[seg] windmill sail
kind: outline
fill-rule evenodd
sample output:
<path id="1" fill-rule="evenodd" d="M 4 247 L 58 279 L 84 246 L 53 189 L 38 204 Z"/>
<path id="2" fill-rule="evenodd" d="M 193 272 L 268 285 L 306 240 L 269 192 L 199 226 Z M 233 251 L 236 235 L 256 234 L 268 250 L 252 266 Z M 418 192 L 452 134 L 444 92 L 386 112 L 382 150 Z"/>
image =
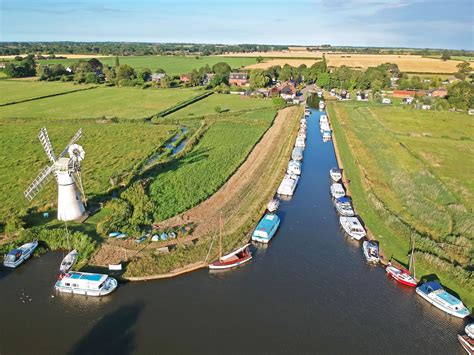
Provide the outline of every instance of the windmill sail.
<path id="1" fill-rule="evenodd" d="M 53 175 L 51 174 L 54 170 L 54 163 L 53 165 L 45 167 L 24 192 L 25 197 L 30 201 L 37 195 L 52 178 Z"/>
<path id="2" fill-rule="evenodd" d="M 54 163 L 56 159 L 51 142 L 50 141 L 48 133 L 46 128 L 44 127 L 43 127 L 38 135 L 38 137 L 50 161 Z"/>
<path id="3" fill-rule="evenodd" d="M 81 138 L 82 134 L 82 128 L 80 128 L 76 133 L 74 136 L 65 148 L 60 154 L 58 158 L 64 157 L 67 152 L 68 154 L 68 150 L 70 146 L 74 144 Z"/>

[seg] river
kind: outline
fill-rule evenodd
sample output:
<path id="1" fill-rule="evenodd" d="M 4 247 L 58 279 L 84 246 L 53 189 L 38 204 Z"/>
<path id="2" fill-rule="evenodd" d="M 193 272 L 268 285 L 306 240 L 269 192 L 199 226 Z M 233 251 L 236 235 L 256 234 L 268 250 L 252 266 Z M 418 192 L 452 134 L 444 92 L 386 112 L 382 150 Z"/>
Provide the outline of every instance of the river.
<path id="1" fill-rule="evenodd" d="M 343 353 L 380 354 L 463 354 L 455 336 L 465 326 L 463 321 L 447 316 L 416 296 L 414 290 L 399 285 L 386 278 L 384 268 L 367 266 L 358 243 L 345 238 L 339 227 L 337 216 L 330 199 L 328 170 L 336 164 L 332 142 L 322 143 L 318 124 L 319 112 L 314 110 L 308 121 L 307 145 L 300 182 L 292 201 L 282 203 L 278 213 L 282 219 L 281 227 L 268 248 L 257 248 L 251 263 L 232 271 L 215 274 L 203 270 L 172 279 L 122 284 L 114 294 L 100 299 L 66 295 L 54 295 L 53 286 L 62 253 L 52 252 L 39 258 L 34 258 L 12 272 L 0 267 L 0 354 L 72 354 L 237 353 L 269 353 L 273 354 L 314 353 L 339 354 Z"/>

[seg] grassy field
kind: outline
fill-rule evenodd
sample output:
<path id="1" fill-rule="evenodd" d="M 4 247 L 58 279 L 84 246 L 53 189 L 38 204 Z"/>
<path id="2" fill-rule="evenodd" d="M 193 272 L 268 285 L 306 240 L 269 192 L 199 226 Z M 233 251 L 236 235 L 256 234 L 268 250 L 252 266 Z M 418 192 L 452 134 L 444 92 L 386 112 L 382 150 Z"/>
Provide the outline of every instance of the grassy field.
<path id="1" fill-rule="evenodd" d="M 413 236 L 416 240 L 417 276 L 435 275 L 448 287 L 458 293 L 469 306 L 474 306 L 474 282 L 468 268 L 472 264 L 473 218 L 472 213 L 474 190 L 469 167 L 474 165 L 474 145 L 470 137 L 474 136 L 474 125 L 469 115 L 443 112 L 428 112 L 364 103 L 339 103 L 330 105 L 329 112 L 346 175 L 350 181 L 349 188 L 358 212 L 375 237 L 381 241 L 383 250 L 388 257 L 392 256 L 403 262 L 407 262 L 410 240 Z"/>
<path id="2" fill-rule="evenodd" d="M 99 118 L 103 117 L 114 118 L 138 119 L 151 116 L 182 101 L 186 100 L 203 92 L 198 89 L 150 89 L 146 90 L 135 88 L 98 87 L 94 89 L 33 101 L 0 107 L 0 119 L 6 117 L 29 118 L 67 119 L 90 118 Z M 34 85 L 38 83 L 12 82 L 0 82 L 0 86 L 7 83 L 6 88 L 15 88 L 19 85 Z M 50 86 L 55 87 L 53 83 L 45 83 Z M 28 96 L 29 90 L 25 90 L 24 94 Z M 21 93 L 17 96 L 21 99 Z M 47 85 L 45 90 L 50 89 Z"/>
<path id="3" fill-rule="evenodd" d="M 86 85 L 74 85 L 73 83 L 51 82 L 30 82 L 7 80 L 2 80 L 0 83 L 0 92 L 2 93 L 0 97 L 0 105 L 25 100 L 63 93 L 84 89 L 90 87 Z"/>
<path id="4" fill-rule="evenodd" d="M 0 172 L 2 183 L 0 187 L 0 215 L 4 215 L 10 211 L 15 211 L 30 206 L 23 196 L 23 192 L 42 168 L 46 166 L 49 162 L 37 137 L 40 128 L 46 126 L 56 153 L 60 152 L 78 129 L 82 127 L 84 132 L 83 136 L 79 142 L 84 148 L 86 152 L 83 168 L 84 187 L 88 198 L 104 192 L 110 187 L 109 178 L 116 173 L 126 173 L 137 163 L 150 154 L 167 139 L 176 127 L 168 125 L 151 125 L 126 123 L 114 124 L 101 124 L 90 121 L 80 121 L 56 120 L 53 125 L 50 120 L 26 120 L 0 119 Z M 33 200 L 33 205 L 41 205 L 56 201 L 56 187 L 54 183 L 51 184 Z"/>
<path id="5" fill-rule="evenodd" d="M 193 118 L 217 114 L 215 109 L 218 105 L 223 112 L 231 112 L 264 108 L 269 108 L 273 106 L 272 101 L 258 98 L 250 98 L 239 95 L 221 94 L 214 94 L 193 104 L 171 114 L 166 118 L 173 119 L 178 119 Z"/>
<path id="6" fill-rule="evenodd" d="M 162 220 L 171 217 L 186 210 L 204 200 L 217 190 L 230 176 L 242 162 L 258 140 L 269 127 L 275 115 L 275 110 L 257 111 L 227 118 L 213 123 L 195 148 L 181 159 L 174 161 L 160 173 L 150 187 L 150 195 L 156 207 L 156 220 Z"/>
<path id="7" fill-rule="evenodd" d="M 211 67 L 218 62 L 227 62 L 231 67 L 237 69 L 252 64 L 256 63 L 256 58 L 227 57 L 225 58 L 218 56 L 206 56 L 197 58 L 193 56 L 126 56 L 124 57 L 119 57 L 120 64 L 127 64 L 135 68 L 149 68 L 153 71 L 159 68 L 164 69 L 168 75 L 178 75 L 190 72 L 195 69 L 208 65 Z M 60 63 L 64 65 L 70 65 L 78 60 L 76 59 L 57 59 L 53 60 L 40 60 L 40 63 L 49 64 L 53 64 Z M 115 66 L 115 57 L 107 57 L 105 58 L 98 58 L 101 62 L 110 66 Z"/>

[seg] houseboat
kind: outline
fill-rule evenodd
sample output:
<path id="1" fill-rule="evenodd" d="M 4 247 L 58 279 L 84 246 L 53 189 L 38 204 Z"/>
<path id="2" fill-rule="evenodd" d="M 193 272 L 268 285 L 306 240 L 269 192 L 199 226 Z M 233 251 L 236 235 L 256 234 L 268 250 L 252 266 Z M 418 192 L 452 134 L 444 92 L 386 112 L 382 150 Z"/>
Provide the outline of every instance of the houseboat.
<path id="1" fill-rule="evenodd" d="M 341 216 L 339 220 L 342 227 L 347 234 L 353 239 L 359 240 L 365 237 L 366 235 L 366 231 L 357 217 L 349 217 Z"/>
<path id="2" fill-rule="evenodd" d="M 293 195 L 297 185 L 298 181 L 298 177 L 294 175 L 293 176 L 293 177 L 286 175 L 284 179 L 282 181 L 280 185 L 277 190 L 277 194 L 287 196 L 291 196 Z"/>
<path id="3" fill-rule="evenodd" d="M 441 310 L 450 315 L 460 318 L 464 318 L 469 316 L 469 311 L 459 299 L 445 291 L 439 283 L 435 281 L 430 281 L 425 283 L 424 283 L 416 288 L 416 293 L 430 303 Z"/>
<path id="4" fill-rule="evenodd" d="M 300 175 L 301 173 L 301 162 L 292 160 L 288 163 L 287 173 L 290 174 Z"/>
<path id="5" fill-rule="evenodd" d="M 303 158 L 303 148 L 299 147 L 295 147 L 292 152 L 292 159 L 297 161 L 301 161 Z"/>
<path id="6" fill-rule="evenodd" d="M 342 176 L 342 171 L 338 168 L 331 168 L 329 172 L 331 179 L 335 182 L 339 182 L 341 180 Z"/>
<path id="7" fill-rule="evenodd" d="M 338 183 L 333 183 L 330 188 L 331 194 L 335 199 L 345 196 L 345 191 L 342 184 Z"/>
<path id="8" fill-rule="evenodd" d="M 355 213 L 352 207 L 351 202 L 349 198 L 345 196 L 342 197 L 338 198 L 337 198 L 335 202 L 335 205 L 336 209 L 341 216 L 346 216 L 350 217 L 355 215 Z"/>
<path id="9" fill-rule="evenodd" d="M 363 252 L 367 262 L 372 263 L 378 263 L 380 260 L 378 243 L 374 241 L 364 241 L 363 244 Z"/>
<path id="10" fill-rule="evenodd" d="M 38 245 L 38 240 L 34 239 L 33 241 L 25 244 L 17 248 L 12 250 L 5 256 L 4 261 L 4 267 L 15 268 L 21 264 L 29 258 L 37 247 Z"/>
<path id="11" fill-rule="evenodd" d="M 118 284 L 117 280 L 105 274 L 101 274 L 78 272 L 70 272 L 63 275 L 61 275 L 55 285 L 55 289 L 60 292 L 68 293 L 91 296 L 104 296 L 109 294 L 117 288 Z"/>
<path id="12" fill-rule="evenodd" d="M 275 214 L 266 214 L 259 223 L 254 231 L 252 235 L 252 240 L 258 242 L 264 243 L 268 243 L 272 238 L 275 234 L 279 226 L 280 222 L 280 218 Z"/>

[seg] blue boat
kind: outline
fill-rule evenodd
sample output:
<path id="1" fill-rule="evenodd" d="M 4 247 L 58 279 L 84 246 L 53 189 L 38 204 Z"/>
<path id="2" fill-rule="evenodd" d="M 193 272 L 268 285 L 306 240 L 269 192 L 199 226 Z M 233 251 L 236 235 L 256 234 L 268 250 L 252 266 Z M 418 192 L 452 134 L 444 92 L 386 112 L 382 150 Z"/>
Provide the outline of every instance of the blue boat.
<path id="1" fill-rule="evenodd" d="M 464 318 L 469 316 L 469 311 L 459 299 L 445 291 L 443 287 L 439 283 L 435 281 L 431 281 L 424 283 L 416 288 L 416 293 L 422 297 L 427 301 L 433 305 L 440 309 L 446 313 L 459 318 Z"/>
<path id="2" fill-rule="evenodd" d="M 272 238 L 275 234 L 279 226 L 280 222 L 280 218 L 275 214 L 266 214 L 259 223 L 254 231 L 252 235 L 252 240 L 257 242 L 268 243 Z"/>
<path id="3" fill-rule="evenodd" d="M 162 234 L 161 232 L 160 238 L 162 241 L 166 241 L 168 238 L 168 237 L 167 233 L 163 232 Z"/>

